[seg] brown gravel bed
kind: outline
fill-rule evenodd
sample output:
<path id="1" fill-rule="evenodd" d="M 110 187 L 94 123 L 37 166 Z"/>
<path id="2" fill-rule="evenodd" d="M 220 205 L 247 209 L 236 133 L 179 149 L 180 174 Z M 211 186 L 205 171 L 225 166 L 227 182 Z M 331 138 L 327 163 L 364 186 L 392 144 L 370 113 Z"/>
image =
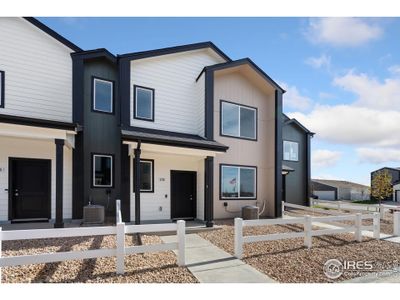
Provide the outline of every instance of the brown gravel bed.
<path id="1" fill-rule="evenodd" d="M 313 237 L 313 247 L 309 250 L 302 246 L 304 242 L 302 238 L 284 240 L 253 243 L 244 245 L 244 252 L 243 261 L 254 267 L 277 281 L 287 283 L 322 282 L 333 282 L 345 280 L 360 276 L 360 274 L 351 274 L 347 273 L 336 280 L 332 280 L 326 277 L 323 271 L 323 265 L 329 259 L 335 258 L 340 260 L 369 261 L 374 261 L 374 271 L 381 271 L 385 269 L 384 265 L 390 265 L 400 258 L 400 245 L 394 243 L 383 241 L 379 241 L 363 237 L 363 243 L 358 243 L 353 241 L 354 237 L 353 234 L 342 234 L 331 236 Z M 201 236 L 229 253 L 233 254 L 233 225 L 231 221 L 215 222 L 223 228 L 220 230 L 200 233 Z M 302 230 L 302 226 L 274 225 L 276 226 L 244 227 L 244 235 L 254 235 Z"/>
<path id="2" fill-rule="evenodd" d="M 187 268 L 177 266 L 176 255 L 171 251 L 164 252 L 129 255 L 125 256 L 125 275 L 116 275 L 115 263 L 116 261 L 115 257 L 84 260 L 73 260 L 56 263 L 28 265 L 13 267 L 6 267 L 2 269 L 2 282 L 9 283 L 50 282 L 66 283 L 73 282 L 99 283 L 196 283 L 197 279 L 191 274 Z M 67 251 L 75 251 L 91 249 L 108 248 L 115 248 L 115 236 L 110 236 L 82 237 L 72 238 L 13 241 L 3 242 L 3 256 L 25 255 Z M 142 244 L 152 244 L 161 243 L 161 239 L 157 236 L 144 236 L 142 238 Z M 129 246 L 138 244 L 136 236 L 130 236 L 126 235 L 126 245 Z"/>
<path id="3" fill-rule="evenodd" d="M 380 220 L 380 227 L 381 233 L 383 233 L 391 235 L 393 234 L 393 214 L 389 212 L 384 213 L 384 218 Z M 314 212 L 296 209 L 294 210 L 287 211 L 284 213 L 290 216 L 297 217 L 298 217 L 306 215 L 315 216 L 328 216 L 327 214 L 323 214 L 318 212 Z M 330 224 L 339 226 L 348 225 L 352 225 L 355 223 L 352 221 L 339 221 L 341 222 L 329 223 Z M 365 226 L 373 225 L 373 223 L 372 219 L 364 219 L 366 220 L 362 220 L 362 224 Z"/>

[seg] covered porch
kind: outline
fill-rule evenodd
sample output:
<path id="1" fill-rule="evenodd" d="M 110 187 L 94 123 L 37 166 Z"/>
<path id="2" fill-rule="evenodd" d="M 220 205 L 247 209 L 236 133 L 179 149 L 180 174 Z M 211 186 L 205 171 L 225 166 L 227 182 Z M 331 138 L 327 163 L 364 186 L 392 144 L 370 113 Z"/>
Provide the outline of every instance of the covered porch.
<path id="1" fill-rule="evenodd" d="M 123 133 L 123 144 L 126 149 L 127 158 L 125 164 L 129 163 L 129 212 L 125 209 L 125 213 L 129 213 L 129 219 L 125 219 L 136 224 L 163 222 L 168 222 L 179 219 L 183 219 L 202 223 L 209 227 L 213 227 L 213 185 L 214 157 L 226 151 L 227 147 L 214 141 L 204 139 L 198 136 L 186 135 L 180 135 L 159 131 L 131 131 Z"/>
<path id="2" fill-rule="evenodd" d="M 20 120 L 5 117 L 0 119 L 0 223 L 5 224 L 31 222 L 45 222 L 55 227 L 64 227 L 64 219 L 71 219 L 72 215 L 72 156 L 74 144 L 75 129 L 73 125 L 56 122 L 51 124 L 44 121 Z"/>

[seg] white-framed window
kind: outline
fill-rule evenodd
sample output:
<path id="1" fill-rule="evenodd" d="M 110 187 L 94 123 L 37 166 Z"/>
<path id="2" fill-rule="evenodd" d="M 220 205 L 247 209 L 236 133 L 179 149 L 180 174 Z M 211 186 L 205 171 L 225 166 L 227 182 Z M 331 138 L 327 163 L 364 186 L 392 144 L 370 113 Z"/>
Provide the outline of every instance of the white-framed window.
<path id="1" fill-rule="evenodd" d="M 140 162 L 140 191 L 142 192 L 146 192 L 150 193 L 154 192 L 154 160 L 148 159 L 141 159 Z M 135 186 L 134 183 L 133 181 L 133 186 Z"/>
<path id="2" fill-rule="evenodd" d="M 0 108 L 4 108 L 5 104 L 5 72 L 0 70 Z"/>
<path id="3" fill-rule="evenodd" d="M 255 140 L 257 139 L 257 109 L 253 107 L 246 106 L 233 103 L 221 100 L 221 120 L 220 124 L 221 130 L 221 135 L 246 139 Z"/>
<path id="4" fill-rule="evenodd" d="M 220 171 L 220 199 L 257 199 L 257 168 L 250 166 L 223 165 L 222 165 L 221 164 Z"/>
<path id="5" fill-rule="evenodd" d="M 93 187 L 113 187 L 113 156 L 104 154 L 93 154 L 92 159 L 93 163 Z"/>
<path id="6" fill-rule="evenodd" d="M 288 141 L 283 141 L 283 159 L 287 161 L 298 161 L 299 159 L 299 146 L 298 142 Z"/>
<path id="7" fill-rule="evenodd" d="M 137 119 L 147 121 L 154 121 L 154 99 L 155 89 L 134 85 L 134 118 Z"/>
<path id="8" fill-rule="evenodd" d="M 113 113 L 114 101 L 113 102 L 114 89 L 114 85 L 113 81 L 103 79 L 95 77 L 93 77 L 93 110 L 95 111 L 107 113 Z"/>

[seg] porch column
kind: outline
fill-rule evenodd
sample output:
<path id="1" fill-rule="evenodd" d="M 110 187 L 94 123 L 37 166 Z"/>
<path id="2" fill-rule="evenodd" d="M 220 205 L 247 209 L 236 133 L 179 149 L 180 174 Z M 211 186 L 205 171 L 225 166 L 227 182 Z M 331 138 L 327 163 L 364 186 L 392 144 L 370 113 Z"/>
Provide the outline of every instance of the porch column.
<path id="1" fill-rule="evenodd" d="M 56 149 L 56 217 L 55 221 L 54 228 L 64 228 L 63 217 L 63 180 L 64 148 L 64 140 L 60 139 L 55 139 Z"/>
<path id="2" fill-rule="evenodd" d="M 204 205 L 205 211 L 205 216 L 206 226 L 209 227 L 213 227 L 214 224 L 213 219 L 213 194 L 214 190 L 213 186 L 214 180 L 214 158 L 212 157 L 207 157 L 205 160 L 204 170 L 205 172 L 205 201 Z"/>
<path id="3" fill-rule="evenodd" d="M 140 161 L 141 151 L 140 147 L 141 145 L 140 140 L 137 145 L 137 148 L 134 149 L 134 181 L 135 201 L 135 224 L 140 224 Z"/>

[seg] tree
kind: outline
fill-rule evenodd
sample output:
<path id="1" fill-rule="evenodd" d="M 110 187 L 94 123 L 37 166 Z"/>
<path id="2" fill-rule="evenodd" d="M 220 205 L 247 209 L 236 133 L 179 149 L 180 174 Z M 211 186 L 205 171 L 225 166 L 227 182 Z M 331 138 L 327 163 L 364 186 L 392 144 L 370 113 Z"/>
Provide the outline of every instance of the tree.
<path id="1" fill-rule="evenodd" d="M 393 191 L 392 184 L 392 177 L 388 171 L 387 170 L 384 170 L 377 172 L 373 177 L 371 184 L 371 195 L 376 199 L 378 199 L 379 203 L 380 205 L 382 201 L 383 200 L 392 195 Z"/>

